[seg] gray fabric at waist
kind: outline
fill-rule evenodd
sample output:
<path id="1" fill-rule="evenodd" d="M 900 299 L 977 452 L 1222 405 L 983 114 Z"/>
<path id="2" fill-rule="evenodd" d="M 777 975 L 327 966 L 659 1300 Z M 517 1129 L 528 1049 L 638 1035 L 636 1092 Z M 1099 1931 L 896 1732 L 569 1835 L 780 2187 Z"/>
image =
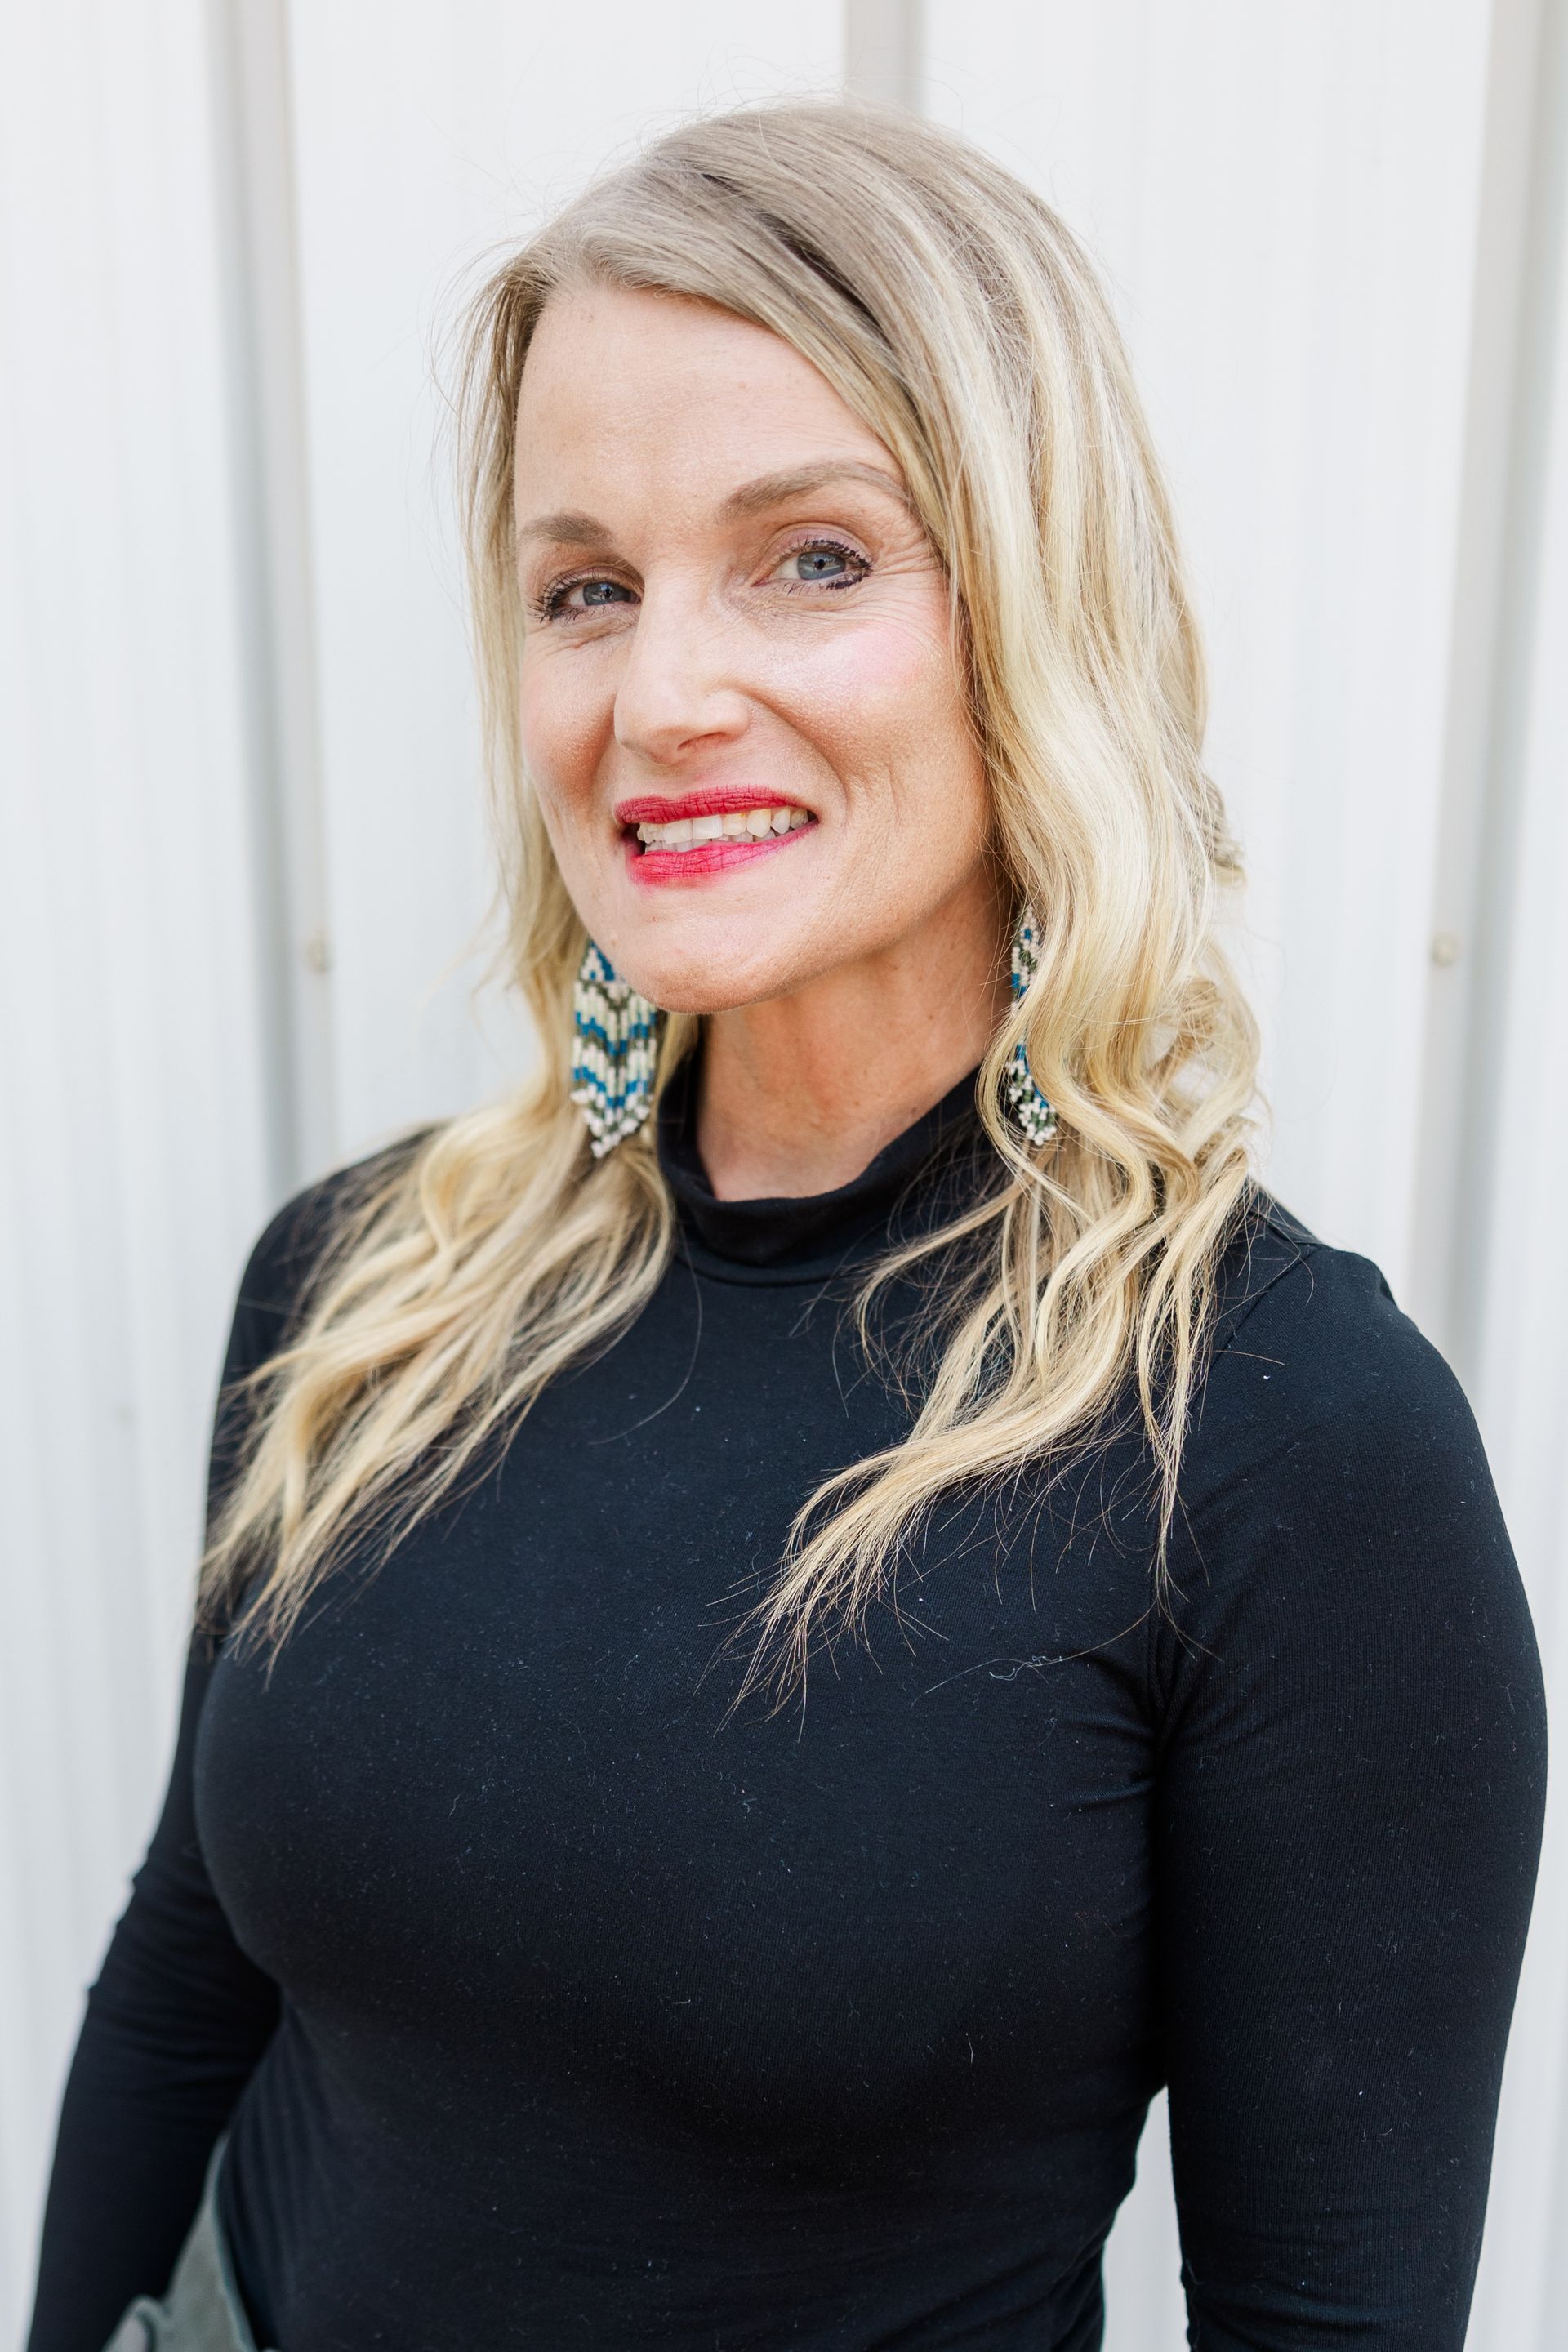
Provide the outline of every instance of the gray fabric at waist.
<path id="1" fill-rule="evenodd" d="M 163 2300 L 140 2295 L 127 2309 L 104 2352 L 258 2352 L 237 2292 L 216 2209 L 216 2182 L 226 2139 L 220 2138 L 209 2162 L 203 2199 Z"/>

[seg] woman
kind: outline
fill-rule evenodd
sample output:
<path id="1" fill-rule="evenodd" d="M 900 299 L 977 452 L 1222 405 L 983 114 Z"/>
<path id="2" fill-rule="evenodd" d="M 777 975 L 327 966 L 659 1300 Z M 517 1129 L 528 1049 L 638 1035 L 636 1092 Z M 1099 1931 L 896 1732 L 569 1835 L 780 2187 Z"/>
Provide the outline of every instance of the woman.
<path id="1" fill-rule="evenodd" d="M 414 1134 L 292 1202 L 262 1236 L 242 1283 L 215 1439 L 211 1546 L 168 1806 L 92 1995 L 61 2118 L 32 2352 L 122 2347 L 1091 2346 L 1100 2339 L 1100 2261 L 1152 2094 L 1166 2081 L 1194 2341 L 1224 2347 L 1461 2345 L 1477 2260 L 1498 2086 L 1541 1830 L 1543 1700 L 1528 1617 L 1476 1429 L 1457 1384 L 1366 1261 L 1319 1243 L 1249 1173 L 1256 1032 L 1215 940 L 1216 898 L 1237 866 L 1201 758 L 1203 671 L 1166 505 L 1114 329 L 1080 251 L 1040 203 L 963 143 L 905 120 L 790 105 L 687 127 L 582 197 L 498 274 L 478 311 L 468 417 L 479 646 L 506 840 L 511 962 L 544 1044 L 528 1096 Z"/>

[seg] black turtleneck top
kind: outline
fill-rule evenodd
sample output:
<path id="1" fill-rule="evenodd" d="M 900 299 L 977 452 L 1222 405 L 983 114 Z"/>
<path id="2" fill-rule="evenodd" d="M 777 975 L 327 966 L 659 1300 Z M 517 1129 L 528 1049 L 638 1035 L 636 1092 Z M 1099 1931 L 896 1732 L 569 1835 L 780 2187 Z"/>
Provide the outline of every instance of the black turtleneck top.
<path id="1" fill-rule="evenodd" d="M 1459 2351 L 1478 2255 L 1500 2073 L 1536 1864 L 1543 1788 L 1543 1695 L 1529 1618 L 1476 1426 L 1457 1382 L 1366 1260 L 1322 1244 L 1261 1192 L 1224 1266 L 1217 1345 L 1187 1443 L 1168 1613 L 1151 1606 L 1149 1460 L 1128 1427 L 1058 1485 L 952 1496 L 910 1549 L 891 1607 L 813 1669 L 804 1706 L 730 1706 L 744 1655 L 715 1655 L 817 1482 L 905 1431 L 909 1402 L 860 1351 L 845 1307 L 865 1257 L 993 1172 L 965 1082 L 842 1191 L 813 1201 L 718 1202 L 702 1175 L 687 1087 L 668 1096 L 659 1138 L 681 1237 L 662 1287 L 621 1341 L 548 1391 L 485 1479 L 424 1523 L 374 1575 L 343 1570 L 275 1662 L 195 1643 L 167 1805 L 90 1998 L 60 2120 L 31 2352 L 97 2352 L 132 2294 L 161 2292 L 224 2128 L 219 2207 L 260 2343 L 296 2352 L 989 2347 L 1078 2352 L 1100 2341 L 1100 2256 L 1152 2092 L 1167 2082 L 1192 2340 L 1201 2352 Z M 225 1371 L 229 1382 L 281 1344 L 336 1195 L 329 1178 L 271 1223 L 246 1270 Z M 215 1483 L 237 1431 L 220 1403 Z"/>

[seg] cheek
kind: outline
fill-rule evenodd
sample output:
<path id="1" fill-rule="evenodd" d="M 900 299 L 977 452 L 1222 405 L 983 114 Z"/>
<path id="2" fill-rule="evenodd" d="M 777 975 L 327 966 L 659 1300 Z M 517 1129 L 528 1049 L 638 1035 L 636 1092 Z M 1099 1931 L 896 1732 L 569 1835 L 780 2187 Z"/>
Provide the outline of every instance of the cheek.
<path id="1" fill-rule="evenodd" d="M 889 816 L 919 809 L 948 828 L 968 833 L 984 821 L 985 792 L 983 768 L 971 727 L 965 683 L 956 663 L 944 604 L 935 615 L 890 614 L 844 634 L 822 665 L 802 706 L 802 722 L 853 795 L 885 802 Z"/>
<path id="2" fill-rule="evenodd" d="M 524 761 L 542 801 L 563 811 L 590 797 L 614 704 L 590 660 L 561 659 L 542 651 L 531 658 L 525 650 L 519 684 L 520 734 Z"/>

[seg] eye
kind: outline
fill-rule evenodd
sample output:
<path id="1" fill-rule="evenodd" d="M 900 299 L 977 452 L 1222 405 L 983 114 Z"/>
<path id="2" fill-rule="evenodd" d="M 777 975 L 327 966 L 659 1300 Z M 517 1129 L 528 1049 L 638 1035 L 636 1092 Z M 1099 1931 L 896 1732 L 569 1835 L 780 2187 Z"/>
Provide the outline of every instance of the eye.
<path id="1" fill-rule="evenodd" d="M 552 583 L 540 596 L 535 606 L 536 617 L 543 621 L 603 610 L 612 605 L 636 602 L 635 593 L 623 583 L 605 576 L 580 576 Z"/>
<path id="2" fill-rule="evenodd" d="M 783 559 L 775 574 L 786 588 L 813 587 L 841 589 L 858 584 L 871 569 L 868 561 L 853 546 L 834 540 L 812 540 L 794 549 Z"/>

